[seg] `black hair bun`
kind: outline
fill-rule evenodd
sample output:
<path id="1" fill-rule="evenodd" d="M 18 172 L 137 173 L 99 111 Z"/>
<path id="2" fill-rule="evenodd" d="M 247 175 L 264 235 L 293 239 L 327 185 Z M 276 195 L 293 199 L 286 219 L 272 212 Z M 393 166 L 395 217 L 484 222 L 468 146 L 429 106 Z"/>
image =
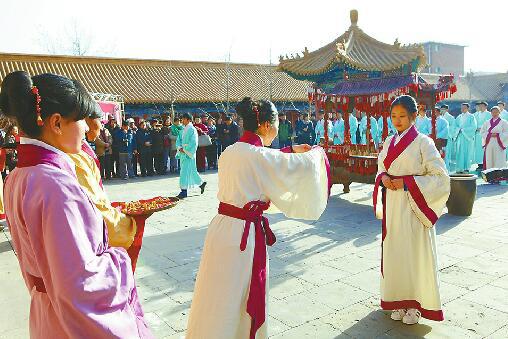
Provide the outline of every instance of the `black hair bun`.
<path id="1" fill-rule="evenodd" d="M 33 85 L 31 77 L 25 71 L 17 71 L 8 74 L 3 80 L 0 95 L 0 112 L 7 117 L 14 118 L 20 118 L 16 115 L 35 110 L 35 100 L 33 94 L 30 92 Z"/>
<path id="2" fill-rule="evenodd" d="M 277 117 L 277 111 L 274 105 L 269 101 L 265 100 L 253 101 L 251 97 L 246 97 L 236 105 L 235 109 L 237 113 L 243 121 L 243 125 L 244 129 L 250 131 L 255 132 L 262 123 L 267 122 L 274 123 Z"/>
<path id="3" fill-rule="evenodd" d="M 255 113 L 254 114 L 254 110 L 255 102 L 250 97 L 246 97 L 236 105 L 235 109 L 237 113 L 243 120 L 252 119 Z"/>

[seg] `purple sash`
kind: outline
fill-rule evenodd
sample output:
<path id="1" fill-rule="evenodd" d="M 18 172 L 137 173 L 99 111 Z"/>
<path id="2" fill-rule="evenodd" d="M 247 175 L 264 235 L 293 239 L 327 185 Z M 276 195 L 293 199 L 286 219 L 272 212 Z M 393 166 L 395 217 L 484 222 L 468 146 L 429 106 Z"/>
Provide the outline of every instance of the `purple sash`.
<path id="1" fill-rule="evenodd" d="M 485 143 L 483 147 L 484 148 L 485 148 L 483 160 L 483 168 L 486 169 L 486 148 L 488 144 L 489 144 L 492 137 L 492 130 L 501 122 L 501 118 L 498 117 L 494 122 L 494 119 L 490 119 L 490 128 L 489 128 Z M 502 150 L 505 150 L 506 148 L 503 144 L 502 142 L 499 134 L 497 134 L 496 138 L 498 143 Z"/>

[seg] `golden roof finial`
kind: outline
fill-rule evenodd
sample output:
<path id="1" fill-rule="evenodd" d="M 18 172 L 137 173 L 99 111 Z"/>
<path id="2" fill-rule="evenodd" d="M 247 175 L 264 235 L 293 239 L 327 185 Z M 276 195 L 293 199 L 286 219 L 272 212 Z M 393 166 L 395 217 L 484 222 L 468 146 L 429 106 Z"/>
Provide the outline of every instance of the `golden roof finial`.
<path id="1" fill-rule="evenodd" d="M 358 11 L 355 9 L 354 9 L 350 11 L 350 15 L 351 25 L 353 26 L 357 26 L 358 18 Z"/>

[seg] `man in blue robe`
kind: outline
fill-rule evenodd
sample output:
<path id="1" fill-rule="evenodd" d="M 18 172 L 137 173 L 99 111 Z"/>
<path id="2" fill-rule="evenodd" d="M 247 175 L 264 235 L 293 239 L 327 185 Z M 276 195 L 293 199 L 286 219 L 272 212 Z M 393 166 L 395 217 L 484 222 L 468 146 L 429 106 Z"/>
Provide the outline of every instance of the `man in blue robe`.
<path id="1" fill-rule="evenodd" d="M 198 173 L 196 163 L 196 154 L 198 146 L 198 134 L 196 129 L 192 123 L 192 116 L 188 113 L 184 113 L 182 116 L 182 122 L 185 127 L 176 140 L 177 156 L 180 160 L 180 185 L 181 191 L 177 198 L 183 199 L 186 198 L 188 189 L 198 185 L 201 190 L 201 194 L 203 194 L 207 183 L 201 179 Z"/>
<path id="2" fill-rule="evenodd" d="M 477 128 L 477 123 L 474 115 L 469 112 L 469 103 L 465 103 L 461 105 L 461 114 L 455 119 L 455 130 L 454 139 L 456 143 L 457 159 L 456 172 L 461 173 L 468 172 L 470 169 L 474 159 L 474 151 L 475 135 Z"/>

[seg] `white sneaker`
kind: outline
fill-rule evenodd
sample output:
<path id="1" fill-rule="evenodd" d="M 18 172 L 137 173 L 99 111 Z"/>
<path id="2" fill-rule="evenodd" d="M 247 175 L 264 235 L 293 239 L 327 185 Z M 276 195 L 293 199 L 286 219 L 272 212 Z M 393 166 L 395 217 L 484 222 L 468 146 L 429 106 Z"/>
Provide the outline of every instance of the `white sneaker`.
<path id="1" fill-rule="evenodd" d="M 391 319 L 396 321 L 400 321 L 404 318 L 406 314 L 406 310 L 404 309 L 399 309 L 397 310 L 393 310 L 391 315 Z"/>
<path id="2" fill-rule="evenodd" d="M 421 316 L 421 312 L 419 310 L 415 309 L 408 309 L 405 316 L 402 318 L 402 322 L 405 324 L 410 325 L 417 324 L 419 321 Z"/>

